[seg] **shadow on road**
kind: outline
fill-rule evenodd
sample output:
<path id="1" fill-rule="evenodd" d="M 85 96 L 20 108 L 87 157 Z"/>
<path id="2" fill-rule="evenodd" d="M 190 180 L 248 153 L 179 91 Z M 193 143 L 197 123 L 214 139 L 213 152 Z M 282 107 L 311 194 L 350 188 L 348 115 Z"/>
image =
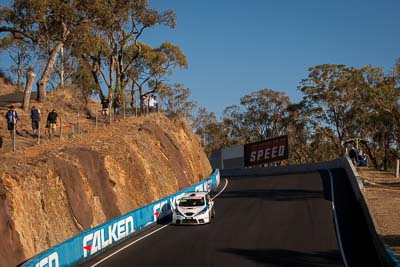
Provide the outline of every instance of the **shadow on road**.
<path id="1" fill-rule="evenodd" d="M 230 248 L 221 250 L 221 252 L 226 253 L 237 255 L 248 259 L 264 265 L 265 264 L 278 267 L 286 267 L 290 266 L 303 267 L 312 267 L 335 266 L 344 266 L 336 264 L 341 261 L 341 257 L 339 251 L 334 250 L 322 252 L 318 252 L 306 253 L 297 251 L 285 250 L 271 249 L 273 250 L 252 250 L 242 249 Z"/>
<path id="2" fill-rule="evenodd" d="M 255 189 L 250 190 L 243 190 L 223 192 L 225 193 L 218 197 L 221 198 L 260 198 L 264 200 L 271 201 L 295 201 L 307 199 L 323 199 L 324 197 L 323 192 L 314 190 L 308 190 L 286 189 L 273 190 Z"/>

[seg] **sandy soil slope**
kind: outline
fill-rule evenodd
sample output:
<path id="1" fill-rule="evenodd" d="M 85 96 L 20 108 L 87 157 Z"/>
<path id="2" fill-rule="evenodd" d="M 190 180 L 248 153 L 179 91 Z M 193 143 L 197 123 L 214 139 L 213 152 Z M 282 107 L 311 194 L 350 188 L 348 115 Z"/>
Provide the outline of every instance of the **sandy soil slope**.
<path id="1" fill-rule="evenodd" d="M 357 171 L 362 179 L 365 187 L 365 194 L 375 219 L 378 225 L 379 230 L 385 243 L 389 246 L 398 258 L 400 258 L 400 178 L 395 178 L 395 175 L 389 172 L 379 171 L 372 168 L 358 167 Z"/>

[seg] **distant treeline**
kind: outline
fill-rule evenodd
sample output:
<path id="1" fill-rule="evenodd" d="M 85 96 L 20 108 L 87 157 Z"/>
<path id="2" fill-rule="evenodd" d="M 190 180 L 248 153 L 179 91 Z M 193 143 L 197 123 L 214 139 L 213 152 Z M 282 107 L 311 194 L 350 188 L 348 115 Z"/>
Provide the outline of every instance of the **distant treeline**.
<path id="1" fill-rule="evenodd" d="M 295 163 L 315 162 L 333 159 L 343 155 L 346 143 L 351 139 L 360 138 L 364 140 L 358 148 L 367 154 L 372 165 L 381 168 L 387 168 L 392 161 L 399 156 L 400 128 L 400 96 L 399 92 L 400 78 L 400 64 L 396 64 L 386 75 L 381 67 L 365 66 L 361 68 L 357 68 L 340 65 L 325 64 L 310 68 L 308 77 L 300 81 L 298 89 L 303 95 L 302 101 L 298 103 L 291 103 L 288 96 L 282 92 L 265 89 L 254 92 L 241 98 L 239 104 L 226 107 L 223 113 L 222 121 L 217 120 L 215 114 L 204 109 L 200 109 L 194 120 L 194 126 L 208 153 L 215 149 L 223 147 L 257 141 L 276 136 L 288 134 L 290 145 L 290 162 Z"/>

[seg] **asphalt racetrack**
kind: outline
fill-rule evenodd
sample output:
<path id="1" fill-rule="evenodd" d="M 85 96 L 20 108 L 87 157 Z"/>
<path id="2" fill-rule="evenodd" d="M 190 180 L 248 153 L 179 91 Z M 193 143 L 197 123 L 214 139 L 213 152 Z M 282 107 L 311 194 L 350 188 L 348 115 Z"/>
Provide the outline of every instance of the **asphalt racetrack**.
<path id="1" fill-rule="evenodd" d="M 215 203 L 216 217 L 210 224 L 201 226 L 190 226 L 158 225 L 124 242 L 81 266 L 186 266 L 298 266 L 302 267 L 337 266 L 381 266 L 368 233 L 360 208 L 352 194 L 350 185 L 343 170 L 338 170 L 276 176 L 254 177 L 239 177 L 223 179 L 217 191 L 227 184 L 225 190 L 214 199 Z M 332 205 L 332 188 L 333 184 L 335 205 Z M 340 231 L 340 238 L 336 235 Z"/>

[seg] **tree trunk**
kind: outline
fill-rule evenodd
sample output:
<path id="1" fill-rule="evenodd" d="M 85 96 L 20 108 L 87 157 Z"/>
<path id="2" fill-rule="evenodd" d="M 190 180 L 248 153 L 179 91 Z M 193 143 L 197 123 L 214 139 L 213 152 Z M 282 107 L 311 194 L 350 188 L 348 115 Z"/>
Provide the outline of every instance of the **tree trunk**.
<path id="1" fill-rule="evenodd" d="M 17 78 L 17 87 L 18 91 L 22 91 L 23 89 L 22 79 L 23 73 L 21 69 L 19 68 L 21 67 L 18 67 Z"/>
<path id="2" fill-rule="evenodd" d="M 367 145 L 369 144 L 365 144 L 366 150 L 367 148 L 367 153 L 369 157 L 369 158 L 372 162 L 376 170 L 377 168 L 378 170 L 378 163 L 376 157 L 374 157 L 369 146 Z"/>
<path id="3" fill-rule="evenodd" d="M 115 59 L 113 55 L 111 55 L 110 59 L 109 76 L 110 81 L 109 86 L 109 98 L 111 103 L 112 101 L 111 94 L 112 96 L 114 92 L 116 92 L 115 82 L 114 78 L 115 72 Z"/>
<path id="4" fill-rule="evenodd" d="M 32 88 L 34 81 L 36 76 L 32 69 L 26 73 L 26 80 L 27 80 L 25 89 L 24 93 L 24 97 L 22 106 L 25 111 L 27 112 L 29 109 L 29 105 Z"/>
<path id="5" fill-rule="evenodd" d="M 61 53 L 60 58 L 61 71 L 60 74 L 60 86 L 63 87 L 64 85 L 64 50 L 62 46 L 60 50 Z"/>
<path id="6" fill-rule="evenodd" d="M 37 83 L 37 101 L 39 102 L 43 101 L 46 97 L 46 90 L 47 84 L 50 78 L 50 76 L 55 64 L 57 56 L 63 45 L 63 43 L 61 42 L 57 42 L 57 43 L 51 52 L 47 63 L 44 71 L 42 75 L 40 80 Z"/>
<path id="7" fill-rule="evenodd" d="M 116 93 L 117 96 L 117 91 L 120 92 L 122 92 L 122 68 L 123 66 L 121 61 L 122 57 L 120 56 L 119 55 L 118 60 L 116 60 L 116 91 L 115 89 Z"/>

